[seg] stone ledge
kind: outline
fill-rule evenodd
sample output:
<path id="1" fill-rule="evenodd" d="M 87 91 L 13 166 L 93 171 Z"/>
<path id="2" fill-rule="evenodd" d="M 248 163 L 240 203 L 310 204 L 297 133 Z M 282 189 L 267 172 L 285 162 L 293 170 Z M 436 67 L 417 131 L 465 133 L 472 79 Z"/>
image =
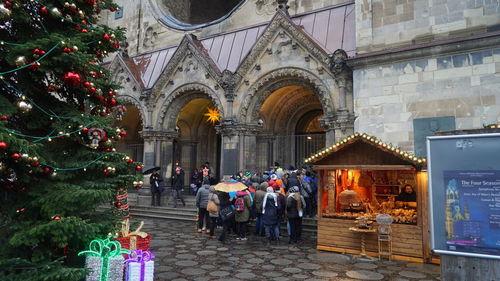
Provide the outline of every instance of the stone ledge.
<path id="1" fill-rule="evenodd" d="M 436 41 L 431 43 L 419 44 L 410 46 L 375 52 L 359 55 L 348 59 L 347 64 L 353 69 L 359 69 L 378 65 L 391 64 L 397 62 L 413 60 L 426 59 L 439 56 L 470 52 L 480 50 L 498 48 L 500 45 L 500 31 L 496 31 L 483 34 L 453 39 Z"/>

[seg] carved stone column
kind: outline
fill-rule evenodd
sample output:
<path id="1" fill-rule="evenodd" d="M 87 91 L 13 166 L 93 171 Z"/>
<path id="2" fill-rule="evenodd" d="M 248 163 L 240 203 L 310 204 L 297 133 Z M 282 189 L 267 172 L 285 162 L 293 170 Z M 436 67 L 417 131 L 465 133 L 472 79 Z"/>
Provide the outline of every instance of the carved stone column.
<path id="1" fill-rule="evenodd" d="M 256 171 L 257 167 L 257 136 L 263 127 L 255 124 L 246 124 L 241 126 L 240 133 L 240 140 L 241 138 L 240 147 L 240 166 L 243 170 L 248 171 Z"/>
<path id="2" fill-rule="evenodd" d="M 355 115 L 347 111 L 338 110 L 334 116 L 328 116 L 324 118 L 320 119 L 320 125 L 326 129 L 326 146 L 330 146 L 334 144 L 340 140 L 354 133 L 354 125 Z"/>
<path id="3" fill-rule="evenodd" d="M 221 124 L 216 126 L 217 133 L 221 135 L 221 157 L 220 161 L 221 165 L 221 173 L 220 178 L 224 178 L 226 176 L 230 176 L 238 172 L 239 168 L 239 162 L 240 154 L 239 156 L 240 142 L 240 128 L 236 122 L 229 120 L 224 120 Z"/>
<path id="4" fill-rule="evenodd" d="M 172 173 L 173 166 L 172 162 L 173 156 L 173 140 L 177 137 L 177 133 L 175 132 L 153 131 L 152 130 L 139 132 L 144 140 L 144 163 L 145 167 L 157 166 L 161 166 L 161 173 L 165 181 L 165 184 L 169 184 Z M 149 176 L 144 176 L 144 186 L 139 192 L 140 195 L 150 195 L 150 191 Z"/>

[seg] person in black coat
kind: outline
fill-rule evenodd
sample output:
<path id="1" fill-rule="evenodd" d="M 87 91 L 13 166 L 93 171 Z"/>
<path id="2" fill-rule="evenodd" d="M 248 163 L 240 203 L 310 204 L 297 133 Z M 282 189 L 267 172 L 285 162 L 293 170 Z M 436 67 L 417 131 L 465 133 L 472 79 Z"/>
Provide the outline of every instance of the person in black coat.
<path id="1" fill-rule="evenodd" d="M 159 175 L 159 170 L 155 170 L 150 177 L 150 181 L 152 198 L 151 205 L 155 207 L 155 204 L 160 207 L 161 197 L 161 192 L 162 192 L 160 184 L 163 180 L 160 174 Z"/>
<path id="2" fill-rule="evenodd" d="M 224 244 L 226 244 L 226 239 L 227 233 L 231 227 L 234 223 L 234 218 L 229 219 L 225 221 L 222 221 L 221 217 L 219 215 L 219 219 L 221 219 L 223 228 L 218 240 Z M 218 195 L 219 200 L 220 204 L 220 209 L 218 210 L 221 210 L 227 207 L 230 207 L 233 203 L 230 198 L 229 194 L 225 192 L 219 192 Z"/>
<path id="3" fill-rule="evenodd" d="M 286 189 L 287 193 L 289 189 L 295 186 L 299 187 L 300 190 L 301 185 L 297 175 L 295 172 L 292 172 L 288 178 L 287 180 L 286 187 Z"/>
<path id="4" fill-rule="evenodd" d="M 175 173 L 172 178 L 173 184 L 172 190 L 174 203 L 174 208 L 178 207 L 177 206 L 177 200 L 180 199 L 184 206 L 186 205 L 184 200 L 183 198 L 184 178 L 184 172 L 181 167 L 177 167 L 175 171 Z"/>

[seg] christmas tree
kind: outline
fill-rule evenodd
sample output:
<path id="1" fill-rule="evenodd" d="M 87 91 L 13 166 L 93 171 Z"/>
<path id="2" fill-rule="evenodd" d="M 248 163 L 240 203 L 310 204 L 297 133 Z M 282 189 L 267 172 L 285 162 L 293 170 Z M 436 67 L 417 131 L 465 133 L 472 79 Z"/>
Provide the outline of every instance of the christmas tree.
<path id="1" fill-rule="evenodd" d="M 12 0 L 0 2 L 0 204 L 0 243 L 5 246 L 0 251 L 0 280 L 82 280 L 88 271 L 83 268 L 83 258 L 76 255 L 94 238 L 105 238 L 108 233 L 115 233 L 122 219 L 127 216 L 126 192 L 128 188 L 141 186 L 140 175 L 135 175 L 143 166 L 114 149 L 114 143 L 127 133 L 113 125 L 114 120 L 122 115 L 126 109 L 116 98 L 118 86 L 110 82 L 109 75 L 103 65 L 103 59 L 110 53 L 118 51 L 124 38 L 123 31 L 98 24 L 98 14 L 105 9 L 114 11 L 119 7 L 107 0 Z"/>

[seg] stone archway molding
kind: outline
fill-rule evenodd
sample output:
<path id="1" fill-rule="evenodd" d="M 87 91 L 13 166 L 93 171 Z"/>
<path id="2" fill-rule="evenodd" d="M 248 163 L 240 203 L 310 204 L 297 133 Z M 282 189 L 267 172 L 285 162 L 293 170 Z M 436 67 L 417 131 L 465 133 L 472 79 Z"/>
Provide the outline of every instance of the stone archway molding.
<path id="1" fill-rule="evenodd" d="M 168 130 L 175 131 L 176 121 L 179 114 L 183 107 L 191 100 L 199 98 L 207 98 L 212 101 L 223 118 L 224 114 L 224 108 L 221 99 L 214 90 L 204 84 L 196 83 L 191 83 L 185 84 L 177 88 L 168 95 L 161 104 L 157 121 L 158 130 Z"/>
<path id="2" fill-rule="evenodd" d="M 319 99 L 325 115 L 333 114 L 335 109 L 329 89 L 322 81 L 322 80 L 312 73 L 306 70 L 298 68 L 288 67 L 286 68 L 282 68 L 269 72 L 257 80 L 250 88 L 244 96 L 239 112 L 239 118 L 245 122 L 252 123 L 258 122 L 259 116 L 259 111 L 266 99 L 275 91 L 280 88 L 288 86 L 302 86 L 310 89 Z"/>

